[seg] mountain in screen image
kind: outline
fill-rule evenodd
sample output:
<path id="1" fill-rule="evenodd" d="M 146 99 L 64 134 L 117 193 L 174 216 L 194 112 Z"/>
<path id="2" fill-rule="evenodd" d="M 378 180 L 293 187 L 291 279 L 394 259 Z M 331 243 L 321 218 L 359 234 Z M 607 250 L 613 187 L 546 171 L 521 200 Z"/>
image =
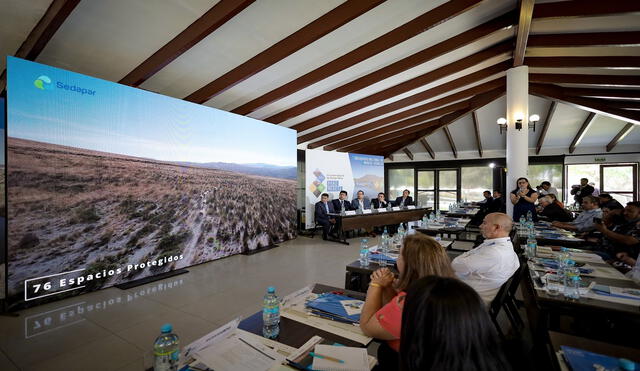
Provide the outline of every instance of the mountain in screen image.
<path id="1" fill-rule="evenodd" d="M 374 175 L 368 174 L 361 177 L 354 179 L 354 193 L 360 190 L 364 191 L 366 197 L 373 198 L 377 198 L 377 193 L 383 191 L 384 178 Z"/>

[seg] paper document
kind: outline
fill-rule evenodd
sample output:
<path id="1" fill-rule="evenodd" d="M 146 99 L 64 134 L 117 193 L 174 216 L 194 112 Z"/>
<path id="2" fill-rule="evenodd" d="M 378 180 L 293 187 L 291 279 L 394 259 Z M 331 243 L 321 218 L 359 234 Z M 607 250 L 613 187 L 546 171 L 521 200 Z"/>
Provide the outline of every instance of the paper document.
<path id="1" fill-rule="evenodd" d="M 181 358 L 179 358 L 188 364 L 193 357 L 193 354 L 214 344 L 224 339 L 236 330 L 240 322 L 240 318 L 237 318 L 224 325 L 186 346 L 182 351 Z"/>
<path id="2" fill-rule="evenodd" d="M 320 356 L 326 356 L 343 361 L 344 362 L 339 362 L 325 358 L 314 357 L 312 366 L 313 370 L 324 371 L 369 371 L 369 363 L 367 351 L 365 348 L 360 348 L 340 346 L 336 346 L 321 344 L 315 346 L 315 353 Z"/>
<path id="3" fill-rule="evenodd" d="M 234 332 L 221 341 L 218 341 L 215 345 L 201 350 L 195 353 L 195 358 L 199 361 L 203 363 L 209 368 L 219 371 L 266 371 L 270 369 L 274 366 L 283 362 L 285 358 L 272 349 L 252 339 L 245 339 Z"/>
<path id="4" fill-rule="evenodd" d="M 356 215 L 356 211 L 355 210 L 351 210 L 349 211 L 345 211 L 345 215 L 349 216 Z"/>

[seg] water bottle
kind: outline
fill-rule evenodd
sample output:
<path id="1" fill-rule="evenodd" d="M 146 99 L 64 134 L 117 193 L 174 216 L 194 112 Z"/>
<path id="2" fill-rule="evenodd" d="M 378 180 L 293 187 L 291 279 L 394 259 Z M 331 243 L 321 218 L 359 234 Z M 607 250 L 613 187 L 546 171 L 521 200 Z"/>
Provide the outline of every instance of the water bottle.
<path id="1" fill-rule="evenodd" d="M 359 261 L 361 266 L 364 267 L 368 267 L 369 265 L 369 256 L 368 239 L 364 238 L 361 241 L 360 248 L 360 252 Z"/>
<path id="2" fill-rule="evenodd" d="M 436 211 L 436 220 L 438 220 L 438 222 L 441 218 L 441 213 L 439 209 L 437 210 Z"/>
<path id="3" fill-rule="evenodd" d="M 161 327 L 161 334 L 156 339 L 154 343 L 154 371 L 177 371 L 178 369 L 180 351 L 179 348 L 179 339 L 177 335 L 172 333 L 172 324 L 166 324 Z"/>
<path id="4" fill-rule="evenodd" d="M 579 290 L 580 286 L 580 275 L 573 274 L 566 280 L 568 281 L 564 291 L 564 296 L 569 299 L 579 300 L 580 294 Z"/>
<path id="5" fill-rule="evenodd" d="M 452 212 L 453 210 L 453 205 L 454 204 L 450 203 L 448 208 L 449 212 Z"/>
<path id="6" fill-rule="evenodd" d="M 531 233 L 530 233 L 527 240 L 527 246 L 526 250 L 527 254 L 527 257 L 531 260 L 536 257 L 537 251 L 537 241 L 535 237 L 535 234 Z"/>
<path id="7" fill-rule="evenodd" d="M 398 236 L 400 241 L 402 241 L 406 233 L 406 232 L 402 223 L 400 223 L 398 229 Z"/>
<path id="8" fill-rule="evenodd" d="M 427 228 L 429 220 L 430 220 L 430 216 L 429 219 L 426 214 L 425 214 L 422 219 L 422 222 L 421 227 L 423 228 Z"/>
<path id="9" fill-rule="evenodd" d="M 379 264 L 382 268 L 387 266 L 387 261 L 384 257 L 388 256 L 389 250 L 389 244 L 390 240 L 388 232 L 386 227 L 385 227 L 382 234 L 381 238 L 380 255 Z"/>
<path id="10" fill-rule="evenodd" d="M 520 236 L 524 236 L 526 225 L 526 220 L 524 215 L 521 215 L 519 219 L 518 230 L 518 235 Z"/>
<path id="11" fill-rule="evenodd" d="M 532 213 L 530 209 L 528 212 L 527 210 L 527 219 L 525 220 L 530 221 L 534 220 L 532 218 Z"/>
<path id="12" fill-rule="evenodd" d="M 640 259 L 636 259 L 636 263 L 632 269 L 628 274 L 629 278 L 630 278 L 636 283 L 640 284 Z M 640 254 L 639 257 L 640 258 Z"/>
<path id="13" fill-rule="evenodd" d="M 268 289 L 263 301 L 263 337 L 270 339 L 275 339 L 279 334 L 280 311 L 279 304 L 279 300 L 275 293 L 275 287 L 271 286 Z"/>

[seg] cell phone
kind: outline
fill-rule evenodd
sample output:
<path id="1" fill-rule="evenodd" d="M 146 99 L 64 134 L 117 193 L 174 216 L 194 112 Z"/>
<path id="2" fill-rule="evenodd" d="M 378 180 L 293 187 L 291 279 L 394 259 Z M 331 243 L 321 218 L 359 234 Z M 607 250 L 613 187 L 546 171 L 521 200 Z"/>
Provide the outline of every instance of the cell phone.
<path id="1" fill-rule="evenodd" d="M 593 222 L 598 224 L 602 224 L 602 218 L 600 218 L 594 217 L 593 220 Z"/>

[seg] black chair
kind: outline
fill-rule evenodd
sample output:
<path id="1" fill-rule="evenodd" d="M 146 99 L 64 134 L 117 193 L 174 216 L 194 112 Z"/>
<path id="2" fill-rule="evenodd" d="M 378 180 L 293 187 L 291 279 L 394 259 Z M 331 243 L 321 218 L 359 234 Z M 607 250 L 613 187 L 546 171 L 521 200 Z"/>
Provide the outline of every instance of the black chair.
<path id="1" fill-rule="evenodd" d="M 514 293 L 519 284 L 522 274 L 522 270 L 525 265 L 521 263 L 519 268 L 514 273 L 500 288 L 496 296 L 490 304 L 489 311 L 490 316 L 499 334 L 504 341 L 506 338 L 499 324 L 497 319 L 501 310 L 503 308 L 508 319 L 515 331 L 518 331 L 519 325 L 516 318 L 514 318 L 512 309 L 508 309 L 507 301 L 511 301 L 510 294 L 510 289 L 515 286 Z M 514 285 L 514 281 L 518 281 L 516 285 Z"/>
<path id="2" fill-rule="evenodd" d="M 521 282 L 527 267 L 527 259 L 520 257 L 520 266 L 517 271 L 513 274 L 511 283 L 507 291 L 508 291 L 507 297 L 504 303 L 504 309 L 511 321 L 512 327 L 519 333 L 524 326 L 524 322 L 518 311 L 519 306 L 519 300 L 516 299 L 516 292 Z"/>

